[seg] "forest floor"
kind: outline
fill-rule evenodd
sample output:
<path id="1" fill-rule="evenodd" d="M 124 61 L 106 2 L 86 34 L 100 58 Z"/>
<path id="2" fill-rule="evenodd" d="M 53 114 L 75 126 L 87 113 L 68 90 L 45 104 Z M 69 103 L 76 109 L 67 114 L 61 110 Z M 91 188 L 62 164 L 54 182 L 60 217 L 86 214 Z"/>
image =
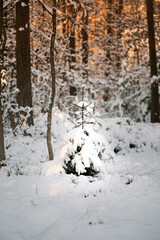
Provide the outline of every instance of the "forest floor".
<path id="1" fill-rule="evenodd" d="M 152 240 L 160 240 L 160 124 L 139 123 L 135 123 L 127 119 L 116 118 L 112 119 L 105 119 L 97 118 L 95 124 L 91 127 L 105 138 L 114 154 L 113 160 L 103 162 L 103 168 L 97 176 L 93 177 L 80 175 L 66 174 L 57 156 L 54 161 L 47 161 L 48 153 L 46 143 L 46 116 L 41 115 L 35 122 L 35 126 L 28 128 L 27 126 L 18 130 L 15 137 L 11 132 L 6 133 L 6 144 L 7 166 L 0 169 L 0 240 L 99 240 Z M 55 109 L 53 117 L 53 125 L 52 144 L 55 152 L 60 148 L 64 135 L 68 133 L 74 126 L 66 115 Z"/>

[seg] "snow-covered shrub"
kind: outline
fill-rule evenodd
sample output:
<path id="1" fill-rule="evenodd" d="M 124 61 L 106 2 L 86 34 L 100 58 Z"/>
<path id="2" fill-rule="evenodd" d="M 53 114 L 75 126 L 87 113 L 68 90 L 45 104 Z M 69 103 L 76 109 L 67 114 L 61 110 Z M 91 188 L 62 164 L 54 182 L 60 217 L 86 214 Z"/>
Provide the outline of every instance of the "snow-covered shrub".
<path id="1" fill-rule="evenodd" d="M 103 136 L 95 132 L 95 131 L 88 127 L 88 128 L 84 129 L 80 128 L 75 128 L 73 129 L 65 136 L 64 141 L 61 148 L 57 154 L 56 153 L 56 158 L 58 158 L 61 160 L 66 173 L 68 174 L 72 173 L 77 175 L 81 175 L 80 174 L 93 176 L 97 174 L 102 168 L 103 162 L 106 160 L 110 160 L 113 156 L 113 154 L 109 146 Z"/>

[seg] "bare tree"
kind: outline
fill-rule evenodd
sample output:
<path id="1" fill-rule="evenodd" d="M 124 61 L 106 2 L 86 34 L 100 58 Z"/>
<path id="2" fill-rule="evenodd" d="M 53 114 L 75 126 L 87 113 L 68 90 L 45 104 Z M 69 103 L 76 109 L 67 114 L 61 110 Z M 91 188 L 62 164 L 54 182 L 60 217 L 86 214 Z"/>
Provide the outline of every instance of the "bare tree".
<path id="1" fill-rule="evenodd" d="M 154 12 L 153 4 L 153 0 L 146 0 L 147 12 L 148 31 L 149 43 L 150 64 L 150 69 L 151 77 L 156 76 L 158 76 L 157 69 L 156 49 L 155 42 L 155 34 L 154 27 L 153 10 Z M 159 103 L 158 84 L 158 78 L 156 78 L 152 80 L 151 87 L 151 121 L 152 123 L 159 122 Z"/>
<path id="2" fill-rule="evenodd" d="M 26 106 L 32 107 L 32 97 L 31 78 L 31 74 L 30 53 L 30 35 L 29 14 L 29 0 L 19 0 L 16 4 L 16 48 L 17 68 L 17 86 L 19 90 L 18 98 L 18 102 L 19 106 L 27 107 Z M 31 110 L 30 116 L 27 121 L 28 124 L 31 125 L 33 124 L 33 114 Z"/>
<path id="3" fill-rule="evenodd" d="M 52 33 L 51 37 L 50 54 L 50 58 L 51 72 L 52 82 L 51 97 L 48 111 L 47 126 L 47 143 L 49 156 L 49 160 L 53 160 L 54 158 L 52 146 L 51 141 L 51 134 L 52 116 L 52 111 L 54 103 L 55 93 L 55 84 L 56 80 L 55 67 L 55 62 L 54 58 L 55 54 L 55 46 L 56 28 L 56 0 L 52 0 Z"/>
<path id="4" fill-rule="evenodd" d="M 4 140 L 3 126 L 2 113 L 1 98 L 1 74 L 0 77 L 0 168 L 2 164 L 1 163 L 4 159 L 5 161 L 5 155 Z M 3 30 L 3 0 L 0 0 L 0 44 L 1 48 L 3 44 L 2 34 Z M 1 60 L 3 59 L 0 59 L 0 74 L 3 66 L 3 62 Z"/>

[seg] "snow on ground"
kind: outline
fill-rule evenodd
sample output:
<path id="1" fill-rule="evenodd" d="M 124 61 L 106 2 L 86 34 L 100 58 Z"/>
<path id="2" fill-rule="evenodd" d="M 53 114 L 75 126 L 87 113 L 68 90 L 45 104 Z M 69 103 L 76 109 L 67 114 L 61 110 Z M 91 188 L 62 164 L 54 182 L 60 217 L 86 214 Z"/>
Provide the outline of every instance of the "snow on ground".
<path id="1" fill-rule="evenodd" d="M 96 119 L 96 124 L 91 126 L 96 132 L 103 135 L 111 148 L 115 155 L 112 160 L 104 162 L 104 168 L 96 177 L 76 176 L 72 174 L 68 175 L 63 170 L 62 165 L 58 158 L 53 161 L 47 161 L 46 132 L 46 116 L 41 115 L 36 121 L 34 127 L 19 129 L 15 137 L 12 133 L 8 133 L 6 137 L 7 157 L 7 166 L 0 170 L 0 240 L 76 240 L 80 239 L 87 240 L 122 240 L 159 240 L 160 236 L 160 124 L 155 124 L 135 123 L 127 119 L 113 118 L 115 119 Z M 53 123 L 53 143 L 54 151 L 60 148 L 64 135 L 72 129 L 74 125 L 69 121 L 67 116 L 55 109 Z"/>

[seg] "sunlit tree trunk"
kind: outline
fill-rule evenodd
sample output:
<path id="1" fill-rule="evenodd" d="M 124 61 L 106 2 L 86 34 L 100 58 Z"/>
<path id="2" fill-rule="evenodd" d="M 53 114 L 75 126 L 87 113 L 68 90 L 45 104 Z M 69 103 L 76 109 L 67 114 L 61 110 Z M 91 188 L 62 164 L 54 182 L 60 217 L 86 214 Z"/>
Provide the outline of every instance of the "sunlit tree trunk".
<path id="1" fill-rule="evenodd" d="M 30 34 L 29 13 L 29 0 L 19 0 L 16 4 L 16 48 L 17 68 L 17 86 L 19 90 L 17 101 L 18 100 L 19 107 L 20 106 L 26 107 L 27 106 L 32 107 L 32 98 L 31 77 L 31 73 L 30 52 Z M 31 110 L 30 115 L 31 116 L 27 119 L 27 123 L 30 125 L 34 124 L 33 123 L 33 114 Z"/>
<path id="2" fill-rule="evenodd" d="M 153 7 L 153 0 L 146 0 L 147 10 L 147 15 L 148 29 L 149 45 L 150 63 L 150 69 L 151 77 L 156 76 L 158 76 L 157 69 L 156 49 L 155 42 L 154 22 L 153 15 L 154 8 Z M 158 84 L 158 78 L 156 78 L 152 80 L 151 85 L 151 121 L 152 123 L 159 122 L 159 103 Z"/>
<path id="3" fill-rule="evenodd" d="M 0 59 L 0 168 L 2 165 L 1 161 L 5 160 L 5 154 L 4 139 L 3 126 L 2 113 L 1 96 L 1 71 L 3 66 L 3 62 L 1 60 L 3 59 Z M 2 43 L 3 41 L 2 37 L 3 27 L 3 0 L 0 0 L 0 44 L 2 47 L 3 43 Z"/>
<path id="4" fill-rule="evenodd" d="M 108 4 L 107 19 L 107 31 L 108 37 L 110 38 L 112 34 L 112 30 L 113 32 L 112 27 L 112 13 L 113 15 L 112 10 L 112 1 L 114 0 L 108 0 Z M 107 58 L 111 59 L 110 58 L 110 52 L 111 51 L 107 50 Z M 111 43 L 110 39 L 109 40 L 109 44 L 111 44 Z"/>
<path id="5" fill-rule="evenodd" d="M 112 42 L 112 35 L 113 31 L 112 26 L 112 21 L 113 17 L 112 6 L 113 0 L 108 0 L 107 18 L 107 36 L 108 34 L 107 38 L 108 38 L 106 49 L 107 49 L 106 52 L 106 62 L 107 66 L 106 67 L 105 74 L 107 77 L 110 73 L 111 63 L 111 50 L 110 50 Z"/>
<path id="6" fill-rule="evenodd" d="M 88 63 L 88 53 L 89 49 L 88 40 L 88 29 L 87 31 L 88 25 L 88 10 L 84 8 L 83 11 L 83 15 L 82 19 L 83 23 L 82 32 L 82 57 L 83 71 L 83 75 L 84 79 L 88 80 L 88 69 L 87 71 Z"/>
<path id="7" fill-rule="evenodd" d="M 47 143 L 49 156 L 49 160 L 53 160 L 54 158 L 52 146 L 51 141 L 51 135 L 52 115 L 52 111 L 54 103 L 55 93 L 56 73 L 55 75 L 55 62 L 54 58 L 55 54 L 54 55 L 55 50 L 55 46 L 56 28 L 56 0 L 52 0 L 52 32 L 51 39 L 50 52 L 50 56 L 51 74 L 52 82 L 51 97 L 48 111 L 47 126 Z"/>

